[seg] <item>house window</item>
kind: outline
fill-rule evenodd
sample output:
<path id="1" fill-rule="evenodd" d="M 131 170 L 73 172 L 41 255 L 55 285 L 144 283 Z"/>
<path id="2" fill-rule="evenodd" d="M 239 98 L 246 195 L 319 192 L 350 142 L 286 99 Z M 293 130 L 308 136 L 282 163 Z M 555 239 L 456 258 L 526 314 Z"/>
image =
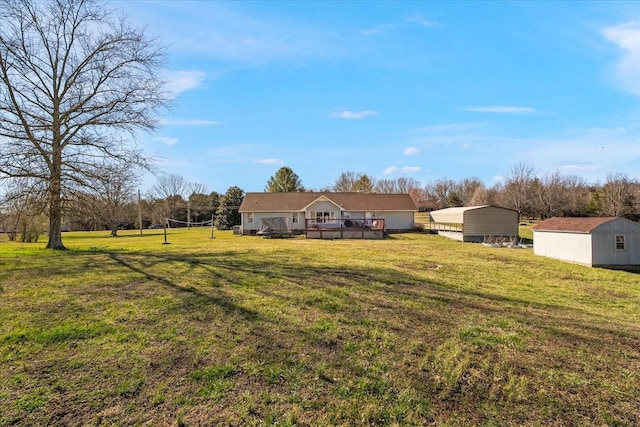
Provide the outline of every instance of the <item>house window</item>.
<path id="1" fill-rule="evenodd" d="M 316 212 L 315 213 L 315 219 L 316 223 L 327 223 L 331 222 L 336 219 L 336 213 L 333 211 L 318 211 Z"/>
<path id="2" fill-rule="evenodd" d="M 625 236 L 623 235 L 615 235 L 615 249 L 618 251 L 624 251 L 625 249 Z"/>
<path id="3" fill-rule="evenodd" d="M 292 224 L 293 223 L 298 223 L 299 221 L 299 213 L 297 212 L 292 212 L 291 217 Z"/>
<path id="4" fill-rule="evenodd" d="M 248 213 L 247 214 L 247 223 L 251 224 L 252 223 L 254 222 L 254 213 L 250 212 Z"/>

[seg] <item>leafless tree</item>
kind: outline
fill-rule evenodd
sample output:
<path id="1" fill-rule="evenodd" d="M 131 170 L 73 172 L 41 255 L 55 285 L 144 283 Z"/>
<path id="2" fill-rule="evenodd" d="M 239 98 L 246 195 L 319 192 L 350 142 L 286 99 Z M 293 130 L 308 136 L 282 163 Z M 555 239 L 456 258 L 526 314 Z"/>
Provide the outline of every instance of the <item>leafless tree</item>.
<path id="1" fill-rule="evenodd" d="M 544 176 L 540 179 L 534 187 L 533 202 L 533 210 L 542 218 L 548 218 L 554 216 L 559 216 L 564 214 L 564 209 L 568 200 L 569 193 L 566 180 L 558 171 Z"/>
<path id="2" fill-rule="evenodd" d="M 484 185 L 479 185 L 474 191 L 468 203 L 468 206 L 473 206 L 490 205 L 494 202 L 491 200 L 490 193 Z"/>
<path id="3" fill-rule="evenodd" d="M 606 183 L 601 187 L 597 193 L 597 197 L 598 203 L 597 210 L 599 214 L 607 216 L 629 216 L 633 213 L 634 201 L 634 187 L 632 182 L 626 174 L 617 173 L 615 174 L 608 174 Z"/>
<path id="4" fill-rule="evenodd" d="M 353 191 L 353 186 L 358 177 L 353 171 L 343 171 L 333 184 L 331 190 L 335 192 L 349 192 Z"/>
<path id="5" fill-rule="evenodd" d="M 101 222 L 109 227 L 112 236 L 116 238 L 118 229 L 122 225 L 135 222 L 136 211 L 135 207 L 136 191 L 139 184 L 139 175 L 135 169 L 119 164 L 105 164 L 97 167 L 89 184 L 83 187 L 83 191 L 77 193 L 77 197 L 91 214 Z"/>
<path id="6" fill-rule="evenodd" d="M 505 180 L 503 191 L 504 201 L 507 206 L 519 212 L 520 216 L 527 215 L 532 215 L 532 210 L 533 190 L 536 177 L 536 169 L 531 165 L 523 162 L 519 162 L 513 166 Z"/>
<path id="7" fill-rule="evenodd" d="M 174 174 L 160 175 L 156 182 L 152 187 L 150 191 L 149 198 L 153 201 L 156 208 L 160 208 L 161 212 L 154 215 L 158 220 L 163 221 L 167 218 L 176 218 L 179 208 L 186 203 L 185 200 L 188 196 L 190 191 L 190 183 L 182 176 Z"/>
<path id="8" fill-rule="evenodd" d="M 40 182 L 25 178 L 13 180 L 7 184 L 6 189 L 0 198 L 0 211 L 2 211 L 2 218 L 0 218 L 0 229 L 6 232 L 10 240 L 16 240 L 19 233 L 23 242 L 37 242 L 38 238 L 46 228 L 45 223 L 46 219 L 42 213 L 45 209 L 46 205 L 42 196 L 43 192 L 43 187 Z"/>
<path id="9" fill-rule="evenodd" d="M 189 196 L 194 194 L 198 194 L 205 195 L 208 193 L 208 189 L 206 184 L 195 182 L 190 182 L 188 188 L 189 192 Z"/>
<path id="10" fill-rule="evenodd" d="M 456 183 L 454 191 L 457 195 L 461 201 L 464 206 L 469 206 L 473 205 L 471 201 L 476 191 L 480 188 L 484 188 L 484 184 L 476 177 L 469 178 L 464 178 L 460 180 Z"/>
<path id="11" fill-rule="evenodd" d="M 36 179 L 46 183 L 49 220 L 48 248 L 64 249 L 61 232 L 63 197 L 67 185 L 85 185 L 88 171 L 106 159 L 127 163 L 146 164 L 145 159 L 137 147 L 125 137 L 140 129 L 149 130 L 154 129 L 156 110 L 167 103 L 167 97 L 158 74 L 163 58 L 162 49 L 155 40 L 147 37 L 142 30 L 130 27 L 125 17 L 92 0 L 0 0 L 0 144 L 0 177 Z"/>
<path id="12" fill-rule="evenodd" d="M 420 188 L 420 184 L 415 178 L 409 177 L 400 177 L 396 179 L 397 185 L 397 192 L 401 194 L 409 194 L 412 190 Z"/>
<path id="13" fill-rule="evenodd" d="M 188 196 L 192 185 L 182 176 L 174 174 L 160 175 L 156 182 L 152 187 L 150 192 L 150 196 L 155 199 L 166 199 L 175 196 L 179 196 L 183 198 Z"/>
<path id="14" fill-rule="evenodd" d="M 393 179 L 388 179 L 384 178 L 386 179 L 381 179 L 377 180 L 376 185 L 374 191 L 377 193 L 381 193 L 388 194 L 397 193 L 398 191 L 397 181 Z"/>
<path id="15" fill-rule="evenodd" d="M 337 192 L 359 192 L 368 193 L 373 192 L 376 185 L 375 179 L 366 174 L 349 171 L 345 172 L 342 172 L 336 180 L 331 188 L 332 191 Z"/>
<path id="16" fill-rule="evenodd" d="M 431 196 L 435 203 L 434 209 L 439 209 L 454 206 L 454 204 L 450 203 L 452 199 L 457 197 L 455 194 L 456 181 L 445 177 L 437 180 L 426 185 L 425 189 Z"/>

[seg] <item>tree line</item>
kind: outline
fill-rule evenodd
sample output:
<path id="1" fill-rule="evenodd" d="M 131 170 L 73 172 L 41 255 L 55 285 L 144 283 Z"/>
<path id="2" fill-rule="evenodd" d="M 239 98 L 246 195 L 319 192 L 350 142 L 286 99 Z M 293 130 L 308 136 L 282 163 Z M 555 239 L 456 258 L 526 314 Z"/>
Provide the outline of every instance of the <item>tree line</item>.
<path id="1" fill-rule="evenodd" d="M 590 184 L 577 175 L 564 175 L 559 172 L 540 175 L 533 165 L 523 162 L 513 165 L 502 181 L 488 187 L 478 177 L 471 177 L 455 180 L 444 177 L 422 184 L 414 178 L 377 179 L 367 174 L 350 171 L 342 172 L 332 184 L 317 190 L 305 189 L 299 177 L 288 167 L 281 168 L 268 182 L 265 191 L 323 191 L 377 193 L 409 193 L 419 211 L 429 211 L 443 208 L 484 205 L 494 205 L 516 210 L 523 217 L 544 219 L 555 216 L 620 216 L 636 221 L 640 220 L 640 181 L 621 173 L 610 173 L 603 184 Z"/>
<path id="2" fill-rule="evenodd" d="M 282 167 L 268 180 L 264 190 L 268 192 L 324 191 L 374 193 L 409 193 L 420 212 L 452 207 L 487 205 L 501 206 L 517 210 L 523 218 L 546 218 L 554 216 L 620 216 L 637 221 L 640 217 L 640 182 L 621 174 L 609 174 L 605 183 L 593 185 L 574 175 L 563 175 L 558 172 L 539 176 L 533 166 L 520 162 L 511 168 L 503 181 L 488 187 L 477 178 L 473 177 L 454 180 L 445 177 L 423 184 L 412 178 L 377 179 L 366 174 L 349 171 L 342 172 L 331 185 L 317 189 L 305 189 L 299 176 L 290 168 Z M 241 222 L 238 210 L 246 192 L 237 186 L 232 186 L 223 194 L 213 191 L 209 192 L 204 184 L 189 181 L 179 175 L 162 175 L 144 195 L 139 194 L 140 175 L 133 168 L 112 168 L 88 185 L 65 193 L 63 199 L 63 230 L 110 230 L 112 236 L 116 236 L 119 229 L 147 228 L 157 226 L 181 227 L 211 225 L 220 230 L 228 230 Z M 46 190 L 35 180 L 13 180 L 4 193 L 0 205 L 0 230 L 7 232 L 10 238 L 25 241 L 37 241 L 38 237 L 47 230 Z"/>

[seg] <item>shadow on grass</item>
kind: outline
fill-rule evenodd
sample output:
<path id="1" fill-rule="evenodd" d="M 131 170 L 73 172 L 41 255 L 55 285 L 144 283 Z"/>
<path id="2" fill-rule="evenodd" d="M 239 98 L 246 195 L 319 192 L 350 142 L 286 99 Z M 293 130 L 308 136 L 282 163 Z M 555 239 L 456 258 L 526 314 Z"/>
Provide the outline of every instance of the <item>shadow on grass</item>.
<path id="1" fill-rule="evenodd" d="M 257 424 L 277 403 L 283 412 L 295 405 L 307 414 L 306 424 L 313 424 L 315 416 L 342 411 L 343 418 L 334 420 L 336 424 L 362 423 L 361 411 L 365 403 L 373 405 L 377 418 L 367 424 L 387 424 L 381 411 L 397 403 L 401 390 L 412 390 L 424 399 L 425 409 L 413 424 L 429 424 L 428 405 L 439 405 L 439 410 L 454 417 L 457 410 L 467 411 L 468 420 L 482 421 L 482 410 L 464 409 L 490 407 L 500 413 L 496 420 L 508 420 L 520 403 L 500 400 L 486 393 L 495 382 L 495 374 L 483 385 L 472 384 L 472 375 L 493 374 L 491 364 L 508 363 L 513 372 L 525 372 L 533 382 L 538 369 L 579 375 L 599 369 L 598 360 L 610 353 L 620 353 L 637 365 L 640 348 L 639 332 L 628 325 L 575 308 L 492 293 L 469 283 L 464 286 L 452 285 L 436 270 L 430 280 L 404 266 L 384 265 L 362 268 L 358 266 L 304 263 L 291 251 L 260 253 L 226 251 L 212 254 L 138 253 L 94 250 L 74 253 L 65 266 L 47 266 L 52 272 L 70 274 L 92 271 L 122 274 L 126 283 L 113 282 L 78 286 L 75 291 L 108 303 L 111 291 L 124 301 L 145 305 L 148 291 L 154 297 L 168 292 L 179 303 L 153 305 L 152 321 L 132 323 L 133 327 L 147 330 L 152 346 L 139 366 L 149 384 L 166 384 L 169 377 L 184 395 L 170 395 L 174 402 L 183 397 L 209 417 L 234 415 L 246 409 L 248 424 Z M 463 332 L 471 327 L 481 328 L 494 319 L 514 319 L 518 333 L 524 329 L 524 350 L 479 344 L 469 350 Z M 533 384 L 531 399 L 538 399 L 544 390 L 556 390 L 546 411 L 565 405 L 596 420 L 601 400 L 572 401 L 574 390 L 571 385 L 546 382 L 538 391 Z M 468 355 L 471 361 L 447 393 L 442 394 L 440 378 L 448 360 L 438 361 L 437 350 L 451 348 L 454 365 Z M 102 409 L 128 406 L 142 408 L 148 405 L 149 395 L 106 396 Z M 176 321 L 186 319 L 179 329 L 190 329 L 184 341 L 162 341 L 157 328 L 170 326 L 160 320 Z M 554 353 L 561 349 L 570 355 L 578 347 L 596 360 L 577 359 L 575 366 L 561 367 Z M 76 423 L 95 424 L 95 409 L 77 404 L 76 413 L 84 418 Z M 635 384 L 616 399 L 634 404 L 639 391 Z M 243 399 L 260 394 L 273 403 L 248 407 Z M 599 384 L 595 380 L 583 386 L 585 393 L 597 396 Z M 104 419 L 104 424 L 126 420 L 124 416 Z M 535 409 L 529 413 L 533 424 L 540 424 Z M 203 392 L 220 394 L 218 398 L 202 397 Z M 179 404 L 162 408 L 174 414 Z M 214 372 L 225 372 L 220 382 Z M 527 414 L 516 423 L 527 424 Z M 47 275 L 46 265 L 39 271 Z M 190 320 L 202 314 L 197 322 Z"/>
<path id="2" fill-rule="evenodd" d="M 231 312 L 241 313 L 247 320 L 264 320 L 257 311 L 248 309 L 225 293 L 225 286 L 182 286 L 168 275 L 150 272 L 158 265 L 175 265 L 204 279 L 220 281 L 241 288 L 243 282 L 249 282 L 256 293 L 281 300 L 285 304 L 302 309 L 314 304 L 313 297 L 297 298 L 295 290 L 276 285 L 281 281 L 297 286 L 302 292 L 325 292 L 331 289 L 343 290 L 337 298 L 338 304 L 328 304 L 328 311 L 366 317 L 367 313 L 378 312 L 382 315 L 408 317 L 420 324 L 454 325 L 459 323 L 458 313 L 475 314 L 483 317 L 512 316 L 531 326 L 562 337 L 569 342 L 583 343 L 589 340 L 594 346 L 628 335 L 628 331 L 617 322 L 604 319 L 589 322 L 584 319 L 594 319 L 593 314 L 585 310 L 490 293 L 469 287 L 464 288 L 433 280 L 426 281 L 409 272 L 399 271 L 393 268 L 379 267 L 363 269 L 345 266 L 311 266 L 299 264 L 285 253 L 253 258 L 233 252 L 224 252 L 210 255 L 168 254 L 127 254 L 109 253 L 109 257 L 120 265 L 142 275 L 147 279 L 164 285 L 182 293 L 196 295 Z M 430 309 L 420 310 L 412 307 L 410 302 L 425 302 Z M 629 345 L 637 350 L 640 344 L 632 340 Z"/>

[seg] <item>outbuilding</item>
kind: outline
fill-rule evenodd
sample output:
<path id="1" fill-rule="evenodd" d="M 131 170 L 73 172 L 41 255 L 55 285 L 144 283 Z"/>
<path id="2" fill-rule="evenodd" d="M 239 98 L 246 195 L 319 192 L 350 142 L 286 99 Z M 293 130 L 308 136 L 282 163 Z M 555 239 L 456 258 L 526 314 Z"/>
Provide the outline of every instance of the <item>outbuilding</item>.
<path id="1" fill-rule="evenodd" d="M 457 207 L 438 210 L 430 212 L 430 229 L 443 236 L 467 242 L 483 242 L 493 239 L 517 239 L 519 235 L 519 215 L 517 211 L 510 209 L 494 206 L 485 205 L 483 206 Z"/>
<path id="2" fill-rule="evenodd" d="M 534 254 L 595 267 L 627 269 L 640 269 L 640 224 L 623 218 L 616 217 L 568 218 L 555 217 L 540 222 L 533 228 L 534 240 Z"/>

